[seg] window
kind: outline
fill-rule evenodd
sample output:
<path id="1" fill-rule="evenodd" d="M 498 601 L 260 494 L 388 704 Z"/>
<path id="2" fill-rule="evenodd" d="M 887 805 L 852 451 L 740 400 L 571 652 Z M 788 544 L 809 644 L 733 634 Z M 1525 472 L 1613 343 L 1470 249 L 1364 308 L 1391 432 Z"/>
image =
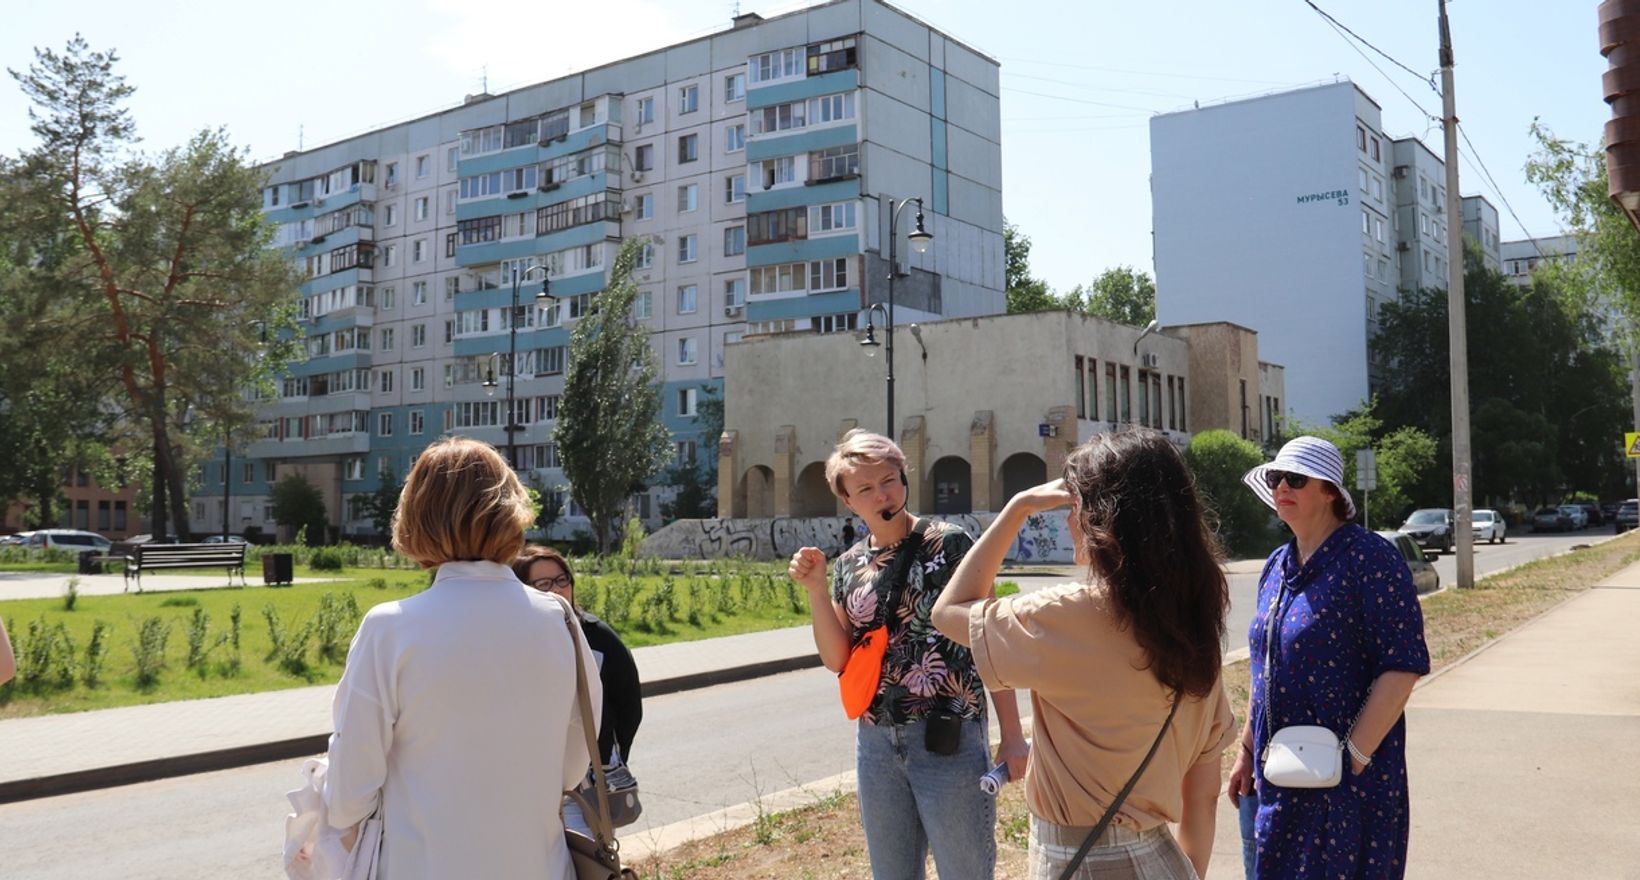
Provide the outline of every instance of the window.
<path id="1" fill-rule="evenodd" d="M 412 298 L 413 304 L 418 306 L 427 304 L 427 283 L 424 281 L 417 281 L 412 283 Z"/>
<path id="2" fill-rule="evenodd" d="M 808 238 L 808 211 L 802 208 L 794 208 L 775 211 L 755 213 L 747 217 L 748 235 L 751 244 L 755 245 Z"/>
<path id="3" fill-rule="evenodd" d="M 645 193 L 635 197 L 635 216 L 637 220 L 645 220 L 653 218 L 653 195 L 650 193 Z"/>
<path id="4" fill-rule="evenodd" d="M 396 225 L 396 204 L 389 203 L 384 206 L 384 226 L 391 227 Z"/>
<path id="5" fill-rule="evenodd" d="M 697 449 L 696 441 L 689 440 L 685 441 L 677 441 L 675 445 L 676 449 L 675 463 L 679 466 L 693 466 L 696 462 Z M 683 405 L 680 399 L 680 410 Z"/>
<path id="6" fill-rule="evenodd" d="M 397 162 L 391 162 L 386 164 L 384 182 L 385 186 L 390 189 L 396 186 L 397 182 Z"/>
<path id="7" fill-rule="evenodd" d="M 459 147 L 449 147 L 446 152 L 446 157 L 447 171 L 452 172 L 456 172 L 458 167 L 459 151 Z"/>
<path id="8" fill-rule="evenodd" d="M 391 286 L 382 288 L 379 300 L 379 306 L 382 311 L 391 311 L 395 308 L 396 302 L 396 288 Z"/>
<path id="9" fill-rule="evenodd" d="M 833 259 L 811 262 L 810 265 L 809 291 L 814 291 L 844 289 L 848 286 L 847 275 L 848 258 Z"/>
<path id="10" fill-rule="evenodd" d="M 379 371 L 379 391 L 383 393 L 391 393 L 393 389 L 394 379 L 394 373 L 392 369 L 387 369 Z"/>
<path id="11" fill-rule="evenodd" d="M 604 191 L 540 208 L 536 211 L 536 235 L 543 235 L 580 225 L 605 220 L 619 219 L 621 208 L 620 195 L 614 191 Z"/>
<path id="12" fill-rule="evenodd" d="M 686 388 L 678 390 L 678 416 L 691 417 L 696 415 L 697 389 L 691 388 Z"/>
<path id="13" fill-rule="evenodd" d="M 424 221 L 428 218 L 429 208 L 429 197 L 419 197 L 414 200 L 414 219 L 418 221 Z"/>
<path id="14" fill-rule="evenodd" d="M 1245 379 L 1239 380 L 1240 403 L 1241 436 L 1245 439 L 1248 437 L 1249 421 L 1247 383 Z"/>
<path id="15" fill-rule="evenodd" d="M 795 182 L 795 157 L 788 156 L 767 160 L 761 163 L 764 189 L 769 189 L 776 185 Z"/>
<path id="16" fill-rule="evenodd" d="M 698 287 L 694 285 L 687 285 L 678 287 L 677 304 L 677 314 L 694 314 L 698 309 Z"/>
<path id="17" fill-rule="evenodd" d="M 857 207 L 853 201 L 833 204 L 813 206 L 809 209 L 809 228 L 816 234 L 833 231 L 855 229 L 857 224 Z"/>
<path id="18" fill-rule="evenodd" d="M 678 237 L 678 263 L 692 263 L 698 259 L 698 235 L 691 234 Z"/>
<path id="19" fill-rule="evenodd" d="M 699 139 L 698 134 L 689 134 L 678 137 L 678 163 L 683 164 L 695 162 L 698 158 L 699 152 Z"/>
<path id="20" fill-rule="evenodd" d="M 732 103 L 744 100 L 746 87 L 746 76 L 745 71 L 725 76 L 724 103 Z"/>
<path id="21" fill-rule="evenodd" d="M 418 263 L 424 262 L 427 256 L 427 243 L 426 239 L 417 239 L 412 244 L 412 256 L 413 262 Z"/>
<path id="22" fill-rule="evenodd" d="M 677 340 L 678 344 L 677 364 L 681 366 L 686 365 L 693 365 L 697 363 L 697 349 L 696 340 L 691 337 L 685 337 Z"/>
<path id="23" fill-rule="evenodd" d="M 808 263 L 797 262 L 770 266 L 758 267 L 750 270 L 750 291 L 754 295 L 805 290 L 808 272 Z"/>
<path id="24" fill-rule="evenodd" d="M 1076 412 L 1079 419 L 1087 419 L 1086 400 L 1086 392 L 1084 374 L 1084 356 L 1076 355 L 1073 359 L 1073 366 L 1077 391 L 1076 402 Z"/>
<path id="25" fill-rule="evenodd" d="M 642 290 L 634 297 L 633 310 L 633 320 L 646 320 L 653 317 L 653 291 Z"/>
<path id="26" fill-rule="evenodd" d="M 853 92 L 848 92 L 809 99 L 807 105 L 807 121 L 809 125 L 817 125 L 851 119 L 855 118 L 855 96 Z"/>
<path id="27" fill-rule="evenodd" d="M 548 348 L 540 349 L 535 352 L 536 358 L 536 375 L 554 375 L 562 373 L 564 369 L 565 353 L 565 346 L 556 346 Z"/>
<path id="28" fill-rule="evenodd" d="M 644 97 L 637 100 L 636 124 L 641 125 L 650 124 L 654 122 L 654 97 Z"/>
<path id="29" fill-rule="evenodd" d="M 810 180 L 819 181 L 841 178 L 857 175 L 859 167 L 858 145 L 847 145 L 817 151 L 810 154 Z"/>
<path id="30" fill-rule="evenodd" d="M 425 369 L 421 367 L 416 367 L 411 369 L 410 374 L 410 391 L 425 391 Z"/>
<path id="31" fill-rule="evenodd" d="M 412 326 L 412 348 L 421 348 L 425 346 L 426 342 L 426 329 L 425 324 L 417 324 Z"/>
<path id="32" fill-rule="evenodd" d="M 845 332 L 857 330 L 858 313 L 849 313 L 818 316 L 811 319 L 811 328 L 818 333 L 824 333 Z"/>
<path id="33" fill-rule="evenodd" d="M 568 298 L 568 318 L 572 320 L 581 318 L 590 313 L 592 305 L 592 293 L 578 295 Z"/>
<path id="34" fill-rule="evenodd" d="M 654 166 L 653 152 L 654 148 L 652 144 L 636 145 L 634 152 L 634 171 L 645 171 L 652 170 Z"/>
<path id="35" fill-rule="evenodd" d="M 397 245 L 386 245 L 383 249 L 383 259 L 382 263 L 384 268 L 393 266 L 396 262 L 396 255 Z"/>
<path id="36" fill-rule="evenodd" d="M 729 176 L 725 178 L 724 197 L 725 204 L 733 204 L 743 201 L 746 197 L 745 184 L 745 178 L 743 174 Z"/>
<path id="37" fill-rule="evenodd" d="M 634 266 L 635 269 L 647 269 L 651 268 L 653 264 L 655 251 L 653 243 L 645 243 L 639 254 Z"/>
<path id="38" fill-rule="evenodd" d="M 807 72 L 811 76 L 831 71 L 846 69 L 857 66 L 858 60 L 856 42 L 854 36 L 811 45 L 807 48 Z"/>
<path id="39" fill-rule="evenodd" d="M 725 279 L 724 290 L 725 306 L 741 306 L 745 303 L 746 282 L 744 278 Z"/>
<path id="40" fill-rule="evenodd" d="M 1367 137 L 1365 129 L 1358 124 L 1357 131 L 1357 141 L 1358 149 L 1362 152 L 1366 152 L 1367 148 Z"/>
<path id="41" fill-rule="evenodd" d="M 395 332 L 393 328 L 385 328 L 381 330 L 380 339 L 381 343 L 379 347 L 381 351 L 392 351 L 394 348 L 394 342 Z"/>
<path id="42" fill-rule="evenodd" d="M 452 232 L 445 235 L 445 256 L 452 259 L 456 253 L 458 237 L 458 233 Z"/>
<path id="43" fill-rule="evenodd" d="M 1381 161 L 1380 142 L 1378 138 L 1372 137 L 1370 140 L 1370 152 L 1372 160 L 1375 162 Z"/>
<path id="44" fill-rule="evenodd" d="M 732 226 L 724 229 L 724 256 L 737 256 L 744 255 L 746 248 L 746 231 L 744 226 Z"/>
<path id="45" fill-rule="evenodd" d="M 678 113 L 683 114 L 697 112 L 699 104 L 699 91 L 697 86 L 689 85 L 680 88 L 678 94 Z"/>
<path id="46" fill-rule="evenodd" d="M 679 213 L 691 212 L 698 209 L 698 184 L 689 184 L 678 187 L 678 200 L 677 209 Z"/>
<path id="47" fill-rule="evenodd" d="M 1120 421 L 1131 424 L 1132 420 L 1130 368 L 1122 365 L 1119 369 L 1120 380 L 1118 389 L 1120 408 Z"/>
<path id="48" fill-rule="evenodd" d="M 801 48 L 791 48 L 754 56 L 748 63 L 749 78 L 751 83 L 761 83 L 791 77 L 803 76 L 805 71 L 804 61 L 805 50 Z"/>
<path id="49" fill-rule="evenodd" d="M 242 470 L 242 481 L 245 483 L 251 483 L 255 481 L 255 466 L 254 462 L 244 462 Z"/>
<path id="50" fill-rule="evenodd" d="M 461 292 L 461 276 L 457 275 L 452 275 L 445 278 L 445 285 L 444 298 L 446 302 L 453 301 L 456 295 Z"/>
<path id="51" fill-rule="evenodd" d="M 1089 419 L 1099 419 L 1099 376 L 1097 362 L 1095 358 L 1088 358 L 1086 373 L 1086 408 Z"/>
<path id="52" fill-rule="evenodd" d="M 725 130 L 725 153 L 732 153 L 744 150 L 746 137 L 746 127 L 744 123 L 727 126 Z"/>
<path id="53" fill-rule="evenodd" d="M 379 413 L 378 436 L 386 437 L 393 435 L 393 414 L 390 412 Z"/>

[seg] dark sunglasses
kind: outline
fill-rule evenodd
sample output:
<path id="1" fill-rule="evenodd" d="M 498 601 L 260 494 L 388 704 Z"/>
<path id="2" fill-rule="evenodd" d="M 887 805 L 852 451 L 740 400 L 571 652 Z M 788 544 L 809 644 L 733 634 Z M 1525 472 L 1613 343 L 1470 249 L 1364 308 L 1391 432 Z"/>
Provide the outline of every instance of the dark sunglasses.
<path id="1" fill-rule="evenodd" d="M 1284 479 L 1290 489 L 1301 490 L 1306 486 L 1311 478 L 1306 475 L 1293 472 L 1274 470 L 1268 470 L 1263 475 L 1263 479 L 1268 488 L 1274 492 Z"/>

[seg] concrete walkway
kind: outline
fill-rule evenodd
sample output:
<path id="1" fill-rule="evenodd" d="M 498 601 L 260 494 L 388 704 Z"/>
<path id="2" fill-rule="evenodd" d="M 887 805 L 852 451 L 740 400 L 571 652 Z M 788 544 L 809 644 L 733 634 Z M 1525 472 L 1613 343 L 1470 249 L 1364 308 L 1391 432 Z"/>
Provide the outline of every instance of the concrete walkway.
<path id="1" fill-rule="evenodd" d="M 79 577 L 78 593 L 83 596 L 118 595 L 124 592 L 137 593 L 136 578 L 127 582 L 121 574 L 74 575 L 66 573 L 0 572 L 0 600 L 54 598 L 63 596 L 70 577 Z M 243 584 L 237 575 L 230 580 L 222 569 L 195 574 L 145 574 L 142 579 L 142 593 L 239 587 Z M 295 578 L 297 584 L 326 582 L 332 578 Z M 251 576 L 246 580 L 250 586 L 262 586 L 261 576 Z"/>
<path id="2" fill-rule="evenodd" d="M 1640 566 L 1635 564 L 1419 684 L 1408 706 L 1412 823 L 1408 878 L 1527 878 L 1568 877 L 1640 878 L 1640 640 Z M 1238 818 L 1226 799 L 1221 801 L 1214 856 L 1207 880 L 1242 877 Z"/>

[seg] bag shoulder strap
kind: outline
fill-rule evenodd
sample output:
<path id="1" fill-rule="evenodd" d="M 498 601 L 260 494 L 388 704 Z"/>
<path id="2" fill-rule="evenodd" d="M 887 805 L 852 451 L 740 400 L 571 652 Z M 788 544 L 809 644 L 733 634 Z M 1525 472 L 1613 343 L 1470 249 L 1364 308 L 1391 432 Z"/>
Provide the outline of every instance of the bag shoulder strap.
<path id="1" fill-rule="evenodd" d="M 608 800 L 607 786 L 597 741 L 591 721 L 592 708 L 587 686 L 586 667 L 580 647 L 577 616 L 567 600 L 555 594 L 550 594 L 561 603 L 565 612 L 565 621 L 576 658 L 577 694 L 582 730 L 586 741 L 595 778 L 596 809 L 590 812 L 583 810 L 599 847 L 611 853 L 618 852 Z"/>
<path id="2" fill-rule="evenodd" d="M 1115 798 L 1099 821 L 1093 828 L 1059 877 L 1059 880 L 1070 880 L 1091 849 L 1094 843 L 1110 824 L 1130 793 L 1145 771 L 1158 750 L 1175 715 L 1182 697 L 1176 694 L 1168 715 L 1156 737 L 1138 768 Z"/>
<path id="3" fill-rule="evenodd" d="M 877 625 L 890 625 L 892 612 L 909 577 L 910 567 L 915 564 L 916 555 L 920 552 L 927 527 L 927 518 L 920 518 L 899 545 L 887 590 L 878 603 L 880 620 Z"/>

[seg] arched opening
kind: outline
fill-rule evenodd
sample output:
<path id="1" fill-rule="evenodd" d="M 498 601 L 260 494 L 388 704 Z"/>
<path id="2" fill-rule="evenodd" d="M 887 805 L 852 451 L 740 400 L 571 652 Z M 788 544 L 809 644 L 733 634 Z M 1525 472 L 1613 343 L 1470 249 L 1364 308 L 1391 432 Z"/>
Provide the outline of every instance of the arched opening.
<path id="1" fill-rule="evenodd" d="M 825 462 L 813 462 L 802 470 L 797 481 L 797 492 L 792 504 L 792 515 L 796 517 L 823 517 L 835 515 L 836 509 L 835 499 L 825 478 Z"/>
<path id="2" fill-rule="evenodd" d="M 770 518 L 774 516 L 774 475 L 771 468 L 764 466 L 753 466 L 747 470 L 743 480 L 743 489 L 745 496 L 745 516 L 749 518 Z"/>
<path id="3" fill-rule="evenodd" d="M 1004 461 L 1000 472 L 1002 488 L 1002 496 L 998 502 L 997 510 L 1015 495 L 1025 490 L 1047 482 L 1046 464 L 1043 459 L 1033 453 L 1017 453 Z"/>
<path id="4" fill-rule="evenodd" d="M 937 459 L 930 472 L 933 506 L 930 512 L 936 514 L 967 514 L 972 512 L 971 468 L 967 460 L 954 456 Z"/>

